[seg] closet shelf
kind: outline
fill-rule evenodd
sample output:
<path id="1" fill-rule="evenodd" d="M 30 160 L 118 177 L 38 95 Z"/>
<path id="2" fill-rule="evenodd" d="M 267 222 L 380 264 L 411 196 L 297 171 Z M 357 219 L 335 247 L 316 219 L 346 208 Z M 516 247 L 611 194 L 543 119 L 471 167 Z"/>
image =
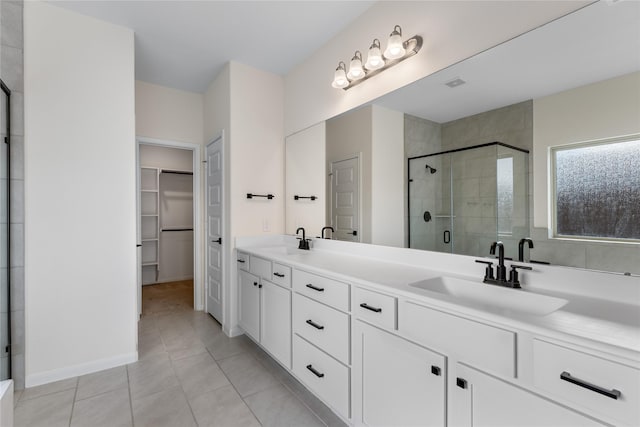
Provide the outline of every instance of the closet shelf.
<path id="1" fill-rule="evenodd" d="M 141 189 L 141 192 L 144 193 L 158 193 L 158 190 L 151 190 Z"/>
<path id="2" fill-rule="evenodd" d="M 152 262 L 148 263 L 142 263 L 142 265 L 143 267 L 148 266 L 156 266 L 159 264 L 156 262 Z"/>

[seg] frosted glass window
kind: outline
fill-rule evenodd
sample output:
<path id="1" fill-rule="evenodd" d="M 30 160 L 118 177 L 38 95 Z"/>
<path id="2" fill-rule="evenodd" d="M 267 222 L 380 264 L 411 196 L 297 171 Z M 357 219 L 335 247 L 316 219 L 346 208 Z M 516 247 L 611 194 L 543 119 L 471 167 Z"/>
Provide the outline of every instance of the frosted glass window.
<path id="1" fill-rule="evenodd" d="M 640 240 L 640 139 L 556 148 L 553 151 L 555 170 L 555 234 L 559 236 L 608 239 Z"/>
<path id="2" fill-rule="evenodd" d="M 514 194 L 513 157 L 505 157 L 497 159 L 497 209 L 498 213 L 497 218 L 498 234 L 512 234 L 512 225 Z"/>

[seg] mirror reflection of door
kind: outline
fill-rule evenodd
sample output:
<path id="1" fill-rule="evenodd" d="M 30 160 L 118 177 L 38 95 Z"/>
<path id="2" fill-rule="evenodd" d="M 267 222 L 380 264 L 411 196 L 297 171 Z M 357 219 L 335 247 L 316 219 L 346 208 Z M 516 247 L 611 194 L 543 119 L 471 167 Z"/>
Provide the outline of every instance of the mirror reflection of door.
<path id="1" fill-rule="evenodd" d="M 330 166 L 331 176 L 331 221 L 334 229 L 333 238 L 339 240 L 360 242 L 359 205 L 359 158 L 356 156 L 351 158 L 339 161 L 332 162 Z"/>

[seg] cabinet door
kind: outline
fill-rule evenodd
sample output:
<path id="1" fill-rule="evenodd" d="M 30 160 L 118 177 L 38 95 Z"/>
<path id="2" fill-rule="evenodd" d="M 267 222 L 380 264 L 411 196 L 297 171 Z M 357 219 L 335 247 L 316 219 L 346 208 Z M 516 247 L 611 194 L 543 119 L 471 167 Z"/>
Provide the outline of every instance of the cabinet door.
<path id="1" fill-rule="evenodd" d="M 259 342 L 259 331 L 260 287 L 260 278 L 245 271 L 238 270 L 239 292 L 239 323 L 243 330 L 256 341 Z"/>
<path id="2" fill-rule="evenodd" d="M 268 352 L 289 369 L 291 369 L 291 291 L 274 284 L 268 281 L 263 281 L 261 300 L 261 322 L 260 327 L 261 339 L 261 343 Z"/>
<path id="3" fill-rule="evenodd" d="M 446 374 L 445 357 L 391 334 L 357 321 L 356 328 L 356 345 L 357 361 L 353 368 L 358 370 L 361 377 L 354 380 L 355 387 L 360 389 L 356 391 L 355 417 L 357 422 L 372 426 L 416 426 L 420 425 L 445 426 L 445 382 Z"/>
<path id="4" fill-rule="evenodd" d="M 450 415 L 450 424 L 454 426 L 469 426 L 478 427 L 482 426 L 499 427 L 526 426 L 545 427 L 578 426 L 582 427 L 591 426 L 604 426 L 605 424 L 560 405 L 545 397 L 534 393 L 462 364 L 458 364 L 455 371 L 456 377 L 452 378 L 452 401 Z"/>

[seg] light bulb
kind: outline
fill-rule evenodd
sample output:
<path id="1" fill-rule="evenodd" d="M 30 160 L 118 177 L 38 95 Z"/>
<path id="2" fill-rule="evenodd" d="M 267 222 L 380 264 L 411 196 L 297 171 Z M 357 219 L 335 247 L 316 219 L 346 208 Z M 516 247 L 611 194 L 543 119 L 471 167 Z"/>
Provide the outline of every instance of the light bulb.
<path id="1" fill-rule="evenodd" d="M 361 79 L 365 76 L 365 72 L 363 68 L 362 61 L 362 56 L 360 51 L 356 51 L 350 63 L 349 70 L 347 74 L 347 78 L 352 81 Z"/>
<path id="2" fill-rule="evenodd" d="M 369 70 L 376 70 L 382 68 L 384 65 L 384 60 L 381 53 L 380 48 L 380 42 L 378 39 L 374 39 L 369 49 L 366 63 L 365 64 L 365 68 Z"/>
<path id="3" fill-rule="evenodd" d="M 332 83 L 332 87 L 337 88 L 344 88 L 349 85 L 349 81 L 347 78 L 345 70 L 345 64 L 341 61 L 336 69 L 334 75 L 334 79 Z"/>
<path id="4" fill-rule="evenodd" d="M 388 59 L 396 59 L 400 58 L 404 56 L 406 51 L 403 46 L 402 37 L 402 31 L 400 26 L 396 25 L 393 31 L 390 35 L 388 42 L 387 47 L 384 53 L 384 57 Z"/>

